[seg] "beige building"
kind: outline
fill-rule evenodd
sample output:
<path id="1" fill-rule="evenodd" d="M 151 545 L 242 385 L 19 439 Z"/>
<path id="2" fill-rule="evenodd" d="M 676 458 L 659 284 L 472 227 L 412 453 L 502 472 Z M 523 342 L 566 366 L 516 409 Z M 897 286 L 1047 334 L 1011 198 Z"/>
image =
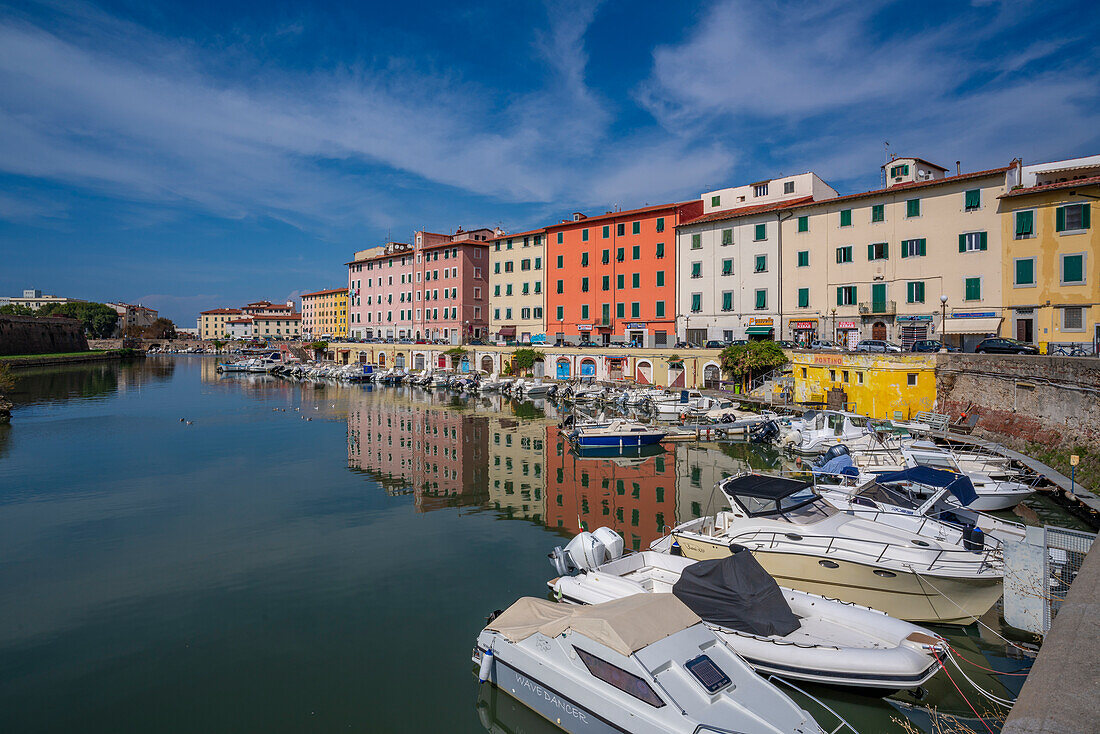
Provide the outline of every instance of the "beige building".
<path id="1" fill-rule="evenodd" d="M 297 313 L 283 313 L 268 315 L 252 315 L 253 327 L 253 336 L 257 338 L 274 339 L 297 339 L 300 335 L 301 314 Z"/>
<path id="2" fill-rule="evenodd" d="M 347 323 L 348 289 L 344 287 L 318 291 L 301 295 L 301 333 L 309 338 L 339 339 L 348 336 Z"/>
<path id="3" fill-rule="evenodd" d="M 887 188 L 791 206 L 781 216 L 782 233 L 780 338 L 802 341 L 820 337 L 853 346 L 863 339 L 885 339 L 907 346 L 916 340 L 941 337 L 941 312 L 946 311 L 947 342 L 971 348 L 977 341 L 1000 330 L 1003 307 L 1001 265 L 1003 254 L 999 197 L 1006 192 L 1006 168 L 948 176 L 944 168 L 918 158 L 896 158 L 882 167 Z"/>
<path id="4" fill-rule="evenodd" d="M 144 306 L 117 302 L 110 302 L 106 304 L 112 307 L 119 315 L 119 319 L 116 325 L 116 334 L 123 336 L 128 336 L 128 329 L 143 329 L 153 325 L 160 316 L 156 310 Z"/>
<path id="5" fill-rule="evenodd" d="M 240 309 L 221 308 L 200 312 L 197 325 L 199 338 L 205 340 L 218 340 L 227 338 L 230 334 L 229 322 L 241 319 L 244 315 Z"/>
<path id="6" fill-rule="evenodd" d="M 545 306 L 545 229 L 539 229 L 520 233 L 500 236 L 490 241 L 489 305 L 490 311 L 489 340 L 529 342 L 545 341 L 546 327 Z"/>
<path id="7" fill-rule="evenodd" d="M 0 306 L 9 305 L 21 306 L 35 310 L 39 309 L 46 305 L 85 302 L 84 300 L 66 297 L 61 297 L 53 295 L 44 295 L 40 290 L 34 289 L 24 289 L 22 296 L 0 297 Z"/>

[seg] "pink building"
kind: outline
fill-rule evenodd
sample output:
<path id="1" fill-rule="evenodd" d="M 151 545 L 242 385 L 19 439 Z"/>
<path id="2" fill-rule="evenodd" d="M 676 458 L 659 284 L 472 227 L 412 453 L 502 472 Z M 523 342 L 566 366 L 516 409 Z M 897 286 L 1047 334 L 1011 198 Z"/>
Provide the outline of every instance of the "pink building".
<path id="1" fill-rule="evenodd" d="M 357 252 L 348 266 L 348 334 L 355 338 L 412 339 L 441 340 L 454 344 L 485 337 L 488 330 L 488 240 L 497 234 L 488 229 L 464 231 L 460 228 L 454 235 L 448 235 L 419 231 L 415 233 L 414 244 L 391 242 L 381 247 Z"/>

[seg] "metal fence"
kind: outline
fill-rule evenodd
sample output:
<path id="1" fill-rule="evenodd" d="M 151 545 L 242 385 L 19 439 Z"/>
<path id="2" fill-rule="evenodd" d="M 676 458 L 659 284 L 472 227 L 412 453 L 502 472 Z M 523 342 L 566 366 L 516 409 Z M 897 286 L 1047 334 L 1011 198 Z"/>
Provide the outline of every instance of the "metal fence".
<path id="1" fill-rule="evenodd" d="M 1070 586 L 1077 575 L 1096 536 L 1090 533 L 1046 525 L 1045 530 L 1044 577 L 1047 582 L 1048 592 L 1045 596 L 1043 623 L 1043 634 L 1049 630 L 1068 593 Z"/>

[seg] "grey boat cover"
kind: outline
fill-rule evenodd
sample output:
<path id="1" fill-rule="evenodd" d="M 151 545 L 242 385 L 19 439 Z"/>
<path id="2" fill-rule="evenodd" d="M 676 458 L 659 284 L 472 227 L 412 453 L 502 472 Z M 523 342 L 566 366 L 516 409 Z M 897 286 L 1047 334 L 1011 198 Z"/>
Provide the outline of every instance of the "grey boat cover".
<path id="1" fill-rule="evenodd" d="M 680 578 L 673 587 L 673 594 L 705 621 L 729 629 L 762 636 L 786 636 L 801 626 L 798 617 L 793 613 L 777 583 L 763 568 L 747 549 L 737 547 L 731 556 L 720 559 L 699 561 L 685 568 Z"/>

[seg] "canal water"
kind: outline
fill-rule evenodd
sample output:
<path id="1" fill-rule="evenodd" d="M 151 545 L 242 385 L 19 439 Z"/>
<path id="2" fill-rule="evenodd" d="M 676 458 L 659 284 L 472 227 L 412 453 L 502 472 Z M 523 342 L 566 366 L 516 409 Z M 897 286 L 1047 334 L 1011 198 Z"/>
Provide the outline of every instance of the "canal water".
<path id="1" fill-rule="evenodd" d="M 400 388 L 299 384 L 264 375 L 218 375 L 210 358 L 176 356 L 131 363 L 60 367 L 19 374 L 12 425 L 0 427 L 0 732 L 409 732 L 556 731 L 504 695 L 478 686 L 469 654 L 487 615 L 524 595 L 543 596 L 552 573 L 546 554 L 584 527 L 612 526 L 636 550 L 658 536 L 661 528 L 717 509 L 711 488 L 720 477 L 747 468 L 786 468 L 779 453 L 747 444 L 668 445 L 663 452 L 634 459 L 583 459 L 571 454 L 557 431 L 553 405 Z M 919 693 L 880 699 L 811 690 L 862 732 L 986 731 L 975 712 L 995 731 L 1004 715 L 956 672 L 953 683 L 941 673 Z M 965 669 L 973 682 L 1000 697 L 1012 697 L 1030 663 L 1029 654 L 999 637 L 1031 642 L 1002 627 L 995 609 L 981 627 L 937 629 L 970 664 Z M 834 720 L 810 701 L 799 699 L 830 730 Z M 1058 509 L 1036 502 L 1042 517 L 1059 522 Z"/>

